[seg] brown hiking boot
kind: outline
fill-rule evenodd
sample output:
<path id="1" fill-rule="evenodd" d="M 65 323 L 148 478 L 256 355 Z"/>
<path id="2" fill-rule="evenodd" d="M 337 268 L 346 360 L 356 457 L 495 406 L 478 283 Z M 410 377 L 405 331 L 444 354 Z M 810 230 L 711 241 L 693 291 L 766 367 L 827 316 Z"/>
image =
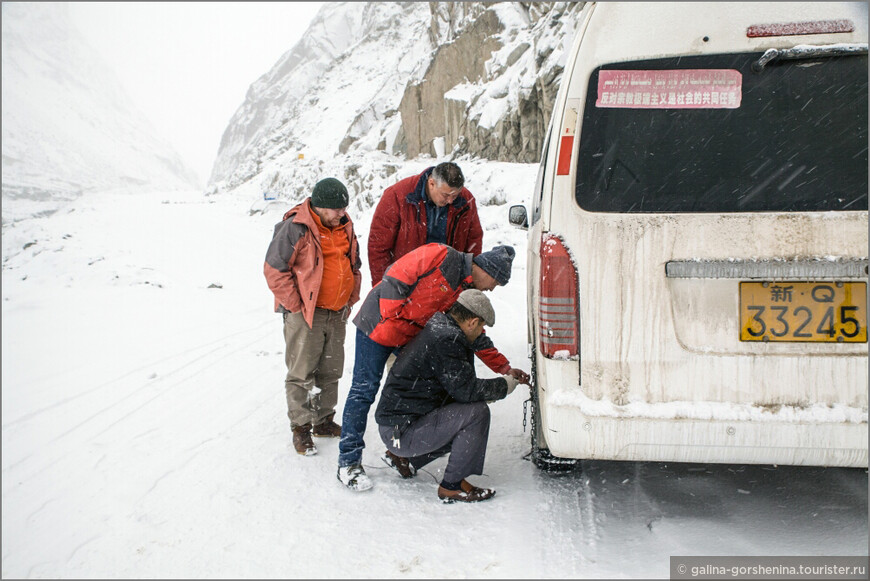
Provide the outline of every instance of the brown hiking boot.
<path id="1" fill-rule="evenodd" d="M 295 449 L 298 454 L 307 456 L 316 454 L 317 450 L 311 438 L 311 424 L 307 423 L 299 426 L 292 427 L 293 437 L 293 444 Z"/>
<path id="2" fill-rule="evenodd" d="M 328 416 L 320 423 L 314 426 L 312 432 L 315 437 L 341 437 L 341 426 L 335 423 L 333 419 L 335 412 L 334 412 Z"/>
<path id="3" fill-rule="evenodd" d="M 449 490 L 440 485 L 438 489 L 438 496 L 444 503 L 463 502 L 477 502 L 489 499 L 495 495 L 496 491 L 491 489 L 479 488 L 472 485 L 467 481 L 463 479 L 461 482 L 461 490 Z"/>
<path id="4" fill-rule="evenodd" d="M 407 458 L 399 457 L 387 449 L 382 457 L 383 462 L 393 469 L 397 471 L 402 478 L 406 479 L 414 477 L 417 472 L 415 467 L 411 464 Z"/>

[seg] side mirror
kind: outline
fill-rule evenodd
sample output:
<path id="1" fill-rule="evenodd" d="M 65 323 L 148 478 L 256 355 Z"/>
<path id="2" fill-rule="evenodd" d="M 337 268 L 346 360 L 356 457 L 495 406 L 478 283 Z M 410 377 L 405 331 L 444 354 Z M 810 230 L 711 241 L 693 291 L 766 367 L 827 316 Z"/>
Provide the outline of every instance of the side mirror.
<path id="1" fill-rule="evenodd" d="M 525 206 L 521 205 L 514 205 L 509 208 L 509 223 L 513 225 L 524 229 L 528 229 L 528 215 Z"/>

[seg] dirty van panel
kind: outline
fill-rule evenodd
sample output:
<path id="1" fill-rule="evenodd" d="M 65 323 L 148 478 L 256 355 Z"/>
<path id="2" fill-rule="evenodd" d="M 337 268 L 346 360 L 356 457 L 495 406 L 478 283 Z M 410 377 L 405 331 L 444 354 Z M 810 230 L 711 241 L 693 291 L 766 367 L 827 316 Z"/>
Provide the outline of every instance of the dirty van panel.
<path id="1" fill-rule="evenodd" d="M 551 122 L 549 155 L 542 162 L 541 218 L 530 227 L 527 272 L 534 383 L 533 444 L 557 457 L 666 461 L 840 465 L 867 467 L 868 211 L 867 3 L 771 3 L 589 2 L 567 59 Z"/>
<path id="2" fill-rule="evenodd" d="M 594 212 L 642 213 L 690 213 L 856 211 L 868 209 L 868 63 L 866 54 L 772 61 L 757 67 L 764 53 L 689 56 L 608 64 L 595 69 L 590 76 L 578 151 L 575 195 L 580 208 Z"/>

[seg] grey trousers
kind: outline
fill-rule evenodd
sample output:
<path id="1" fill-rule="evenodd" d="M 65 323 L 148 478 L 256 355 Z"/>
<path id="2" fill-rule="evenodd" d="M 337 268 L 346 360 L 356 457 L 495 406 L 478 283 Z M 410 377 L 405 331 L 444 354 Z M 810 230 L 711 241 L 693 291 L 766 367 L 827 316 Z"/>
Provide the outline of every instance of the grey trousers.
<path id="1" fill-rule="evenodd" d="M 335 411 L 338 395 L 338 383 L 343 373 L 344 359 L 344 345 L 347 322 L 344 311 L 332 311 L 317 307 L 313 320 L 313 326 L 309 328 L 301 313 L 284 313 L 285 362 L 288 370 L 285 380 L 285 388 L 289 419 L 292 427 L 310 423 L 316 426 Z"/>
<path id="2" fill-rule="evenodd" d="M 397 448 L 393 441 L 393 427 L 380 425 L 379 430 L 381 438 L 389 450 L 398 456 L 408 458 L 410 463 L 418 470 L 433 460 L 448 453 L 450 454 L 443 478 L 446 482 L 458 482 L 473 474 L 482 475 L 490 425 L 490 411 L 486 402 L 461 403 L 455 402 L 431 412 L 415 421 L 402 434 Z"/>

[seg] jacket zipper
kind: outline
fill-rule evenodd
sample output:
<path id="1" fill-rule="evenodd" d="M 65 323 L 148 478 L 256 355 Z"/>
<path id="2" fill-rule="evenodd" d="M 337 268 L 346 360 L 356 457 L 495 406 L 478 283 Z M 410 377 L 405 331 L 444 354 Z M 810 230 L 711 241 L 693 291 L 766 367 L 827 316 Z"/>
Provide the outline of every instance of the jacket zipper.
<path id="1" fill-rule="evenodd" d="M 458 225 L 458 221 L 463 214 L 468 211 L 468 206 L 465 206 L 464 208 L 455 213 L 453 220 L 451 224 L 449 224 L 450 228 L 447 238 L 447 244 L 452 247 L 455 237 L 455 232 Z M 449 215 L 448 220 L 449 222 Z"/>

